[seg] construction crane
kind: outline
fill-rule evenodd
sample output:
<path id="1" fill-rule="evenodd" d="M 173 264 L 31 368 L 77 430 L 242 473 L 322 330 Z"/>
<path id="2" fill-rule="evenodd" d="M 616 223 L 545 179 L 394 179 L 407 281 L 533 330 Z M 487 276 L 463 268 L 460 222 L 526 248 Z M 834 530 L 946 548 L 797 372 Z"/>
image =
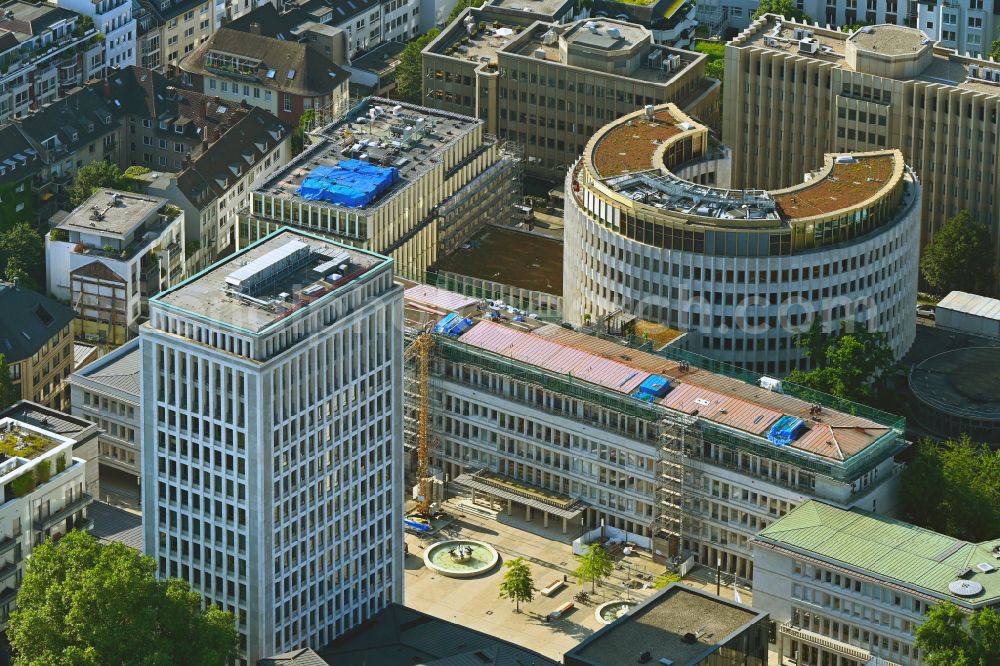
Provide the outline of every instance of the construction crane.
<path id="1" fill-rule="evenodd" d="M 419 405 L 417 447 L 417 472 L 419 488 L 417 511 L 421 516 L 429 517 L 430 511 L 430 489 L 428 481 L 428 462 L 429 455 L 428 442 L 429 400 L 429 373 L 430 353 L 434 343 L 433 334 L 425 331 L 420 334 L 406 350 L 406 359 L 411 358 L 413 354 L 418 354 L 419 392 Z"/>

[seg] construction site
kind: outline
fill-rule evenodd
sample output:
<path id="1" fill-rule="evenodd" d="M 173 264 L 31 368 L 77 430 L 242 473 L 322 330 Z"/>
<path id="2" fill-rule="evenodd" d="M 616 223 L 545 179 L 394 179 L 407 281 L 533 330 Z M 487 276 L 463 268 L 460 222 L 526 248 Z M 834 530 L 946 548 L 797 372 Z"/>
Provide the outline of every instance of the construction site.
<path id="1" fill-rule="evenodd" d="M 461 246 L 486 224 L 521 201 L 521 158 L 518 144 L 502 142 L 484 132 L 484 123 L 480 119 L 379 98 L 364 98 L 334 122 L 311 133 L 312 144 L 251 194 L 251 207 L 241 214 L 239 242 L 243 247 L 285 224 L 393 257 L 397 274 L 419 280 L 434 262 Z"/>
<path id="2" fill-rule="evenodd" d="M 405 293 L 406 339 L 405 438 L 419 512 L 430 516 L 447 497 L 461 496 L 508 516 L 514 514 L 589 539 L 613 540 L 640 549 L 660 564 L 683 572 L 700 563 L 747 581 L 753 576 L 748 539 L 773 520 L 809 498 L 891 512 L 898 453 L 905 447 L 902 418 L 735 369 L 668 346 L 654 353 L 650 341 L 599 337 L 542 321 L 503 304 L 467 297 L 425 285 L 412 285 Z"/>

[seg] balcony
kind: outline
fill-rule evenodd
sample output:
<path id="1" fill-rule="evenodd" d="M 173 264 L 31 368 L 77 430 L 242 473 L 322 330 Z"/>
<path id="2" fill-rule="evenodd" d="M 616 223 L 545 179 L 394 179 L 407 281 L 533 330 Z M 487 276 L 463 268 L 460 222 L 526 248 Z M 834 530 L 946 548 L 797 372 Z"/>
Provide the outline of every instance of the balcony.
<path id="1" fill-rule="evenodd" d="M 0 582 L 4 582 L 9 578 L 16 572 L 18 567 L 16 563 L 5 563 L 0 569 Z"/>
<path id="2" fill-rule="evenodd" d="M 868 666 L 900 666 L 896 663 L 873 655 L 865 649 L 804 629 L 794 626 L 790 620 L 779 626 L 778 633 L 787 635 L 805 644 L 811 645 L 825 651 L 852 659 Z"/>
<path id="3" fill-rule="evenodd" d="M 52 513 L 47 516 L 38 518 L 34 522 L 34 529 L 38 531 L 43 531 L 48 529 L 87 506 L 93 501 L 93 497 L 89 494 L 83 493 L 79 498 L 69 503 L 61 509 Z"/>
<path id="4" fill-rule="evenodd" d="M 8 536 L 0 540 L 0 556 L 4 555 L 15 548 L 18 544 L 20 535 L 13 536 Z"/>

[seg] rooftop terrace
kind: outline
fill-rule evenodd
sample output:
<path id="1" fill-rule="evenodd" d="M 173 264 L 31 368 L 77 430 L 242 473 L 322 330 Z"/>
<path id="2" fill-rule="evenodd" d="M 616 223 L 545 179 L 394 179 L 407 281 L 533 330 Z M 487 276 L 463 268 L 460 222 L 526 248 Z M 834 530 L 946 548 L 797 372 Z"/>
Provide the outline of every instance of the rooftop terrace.
<path id="1" fill-rule="evenodd" d="M 601 629 L 568 653 L 575 663 L 585 663 L 597 666 L 610 666 L 627 662 L 623 655 L 635 655 L 647 651 L 652 655 L 652 663 L 667 663 L 663 659 L 676 666 L 688 666 L 701 663 L 707 653 L 753 623 L 764 619 L 766 615 L 736 603 L 676 583 L 669 586 L 611 625 Z M 694 636 L 693 640 L 685 640 L 686 635 Z"/>
<path id="2" fill-rule="evenodd" d="M 391 262 L 388 258 L 286 228 L 278 231 L 249 247 L 206 269 L 197 275 L 150 299 L 151 303 L 214 323 L 252 334 L 262 334 L 271 326 L 350 285 L 366 273 Z"/>
<path id="3" fill-rule="evenodd" d="M 255 191 L 281 199 L 299 201 L 313 197 L 317 204 L 331 207 L 372 209 L 377 208 L 440 164 L 442 153 L 462 137 L 483 123 L 478 119 L 379 98 L 366 98 L 341 118 L 319 132 L 320 139 Z M 325 183 L 340 188 L 347 196 L 324 198 L 305 182 L 317 170 L 335 170 L 345 162 L 363 162 L 374 167 L 373 171 L 386 175 L 378 190 L 367 194 L 355 185 L 324 176 Z"/>
<path id="4" fill-rule="evenodd" d="M 37 458 L 52 449 L 68 441 L 48 436 L 39 430 L 31 429 L 27 427 L 22 423 L 6 417 L 0 423 L 0 456 L 5 460 L 12 458 L 19 458 L 30 460 Z"/>
<path id="5" fill-rule="evenodd" d="M 992 541 L 976 544 L 963 541 L 884 516 L 855 509 L 846 510 L 813 500 L 801 505 L 760 532 L 755 539 L 765 546 L 773 545 L 816 556 L 833 563 L 845 565 L 885 581 L 923 592 L 935 599 L 944 599 L 966 607 L 981 607 L 1000 603 L 1000 537 Z"/>
<path id="6" fill-rule="evenodd" d="M 111 189 L 100 189 L 63 219 L 57 228 L 65 230 L 105 236 L 113 236 L 123 239 L 140 225 L 153 216 L 168 203 L 166 199 Z"/>
<path id="7" fill-rule="evenodd" d="M 704 143 L 708 134 L 707 128 L 691 119 L 671 103 L 626 115 L 600 129 L 587 146 L 585 157 L 589 171 L 608 188 L 641 206 L 647 206 L 688 216 L 691 222 L 729 226 L 742 223 L 748 226 L 777 227 L 786 222 L 834 213 L 854 207 L 882 193 L 887 195 L 904 176 L 905 167 L 898 151 L 881 151 L 852 154 L 827 154 L 825 163 L 803 183 L 783 190 L 730 190 L 694 183 L 674 174 L 684 166 L 664 145 L 688 139 L 692 144 L 691 151 L 681 153 L 684 160 L 705 158 Z"/>
<path id="8" fill-rule="evenodd" d="M 822 60 L 849 71 L 866 71 L 871 67 L 883 67 L 888 61 L 902 65 L 896 69 L 889 68 L 866 72 L 876 75 L 940 85 L 950 85 L 981 93 L 1000 95 L 1000 64 L 987 60 L 961 56 L 953 50 L 935 44 L 921 30 L 894 25 L 866 26 L 851 34 L 807 24 L 793 22 L 768 14 L 736 37 L 730 44 L 737 47 L 749 46 L 774 50 Z M 803 46 L 802 39 L 812 40 L 812 45 Z M 911 63 L 908 67 L 901 63 Z"/>

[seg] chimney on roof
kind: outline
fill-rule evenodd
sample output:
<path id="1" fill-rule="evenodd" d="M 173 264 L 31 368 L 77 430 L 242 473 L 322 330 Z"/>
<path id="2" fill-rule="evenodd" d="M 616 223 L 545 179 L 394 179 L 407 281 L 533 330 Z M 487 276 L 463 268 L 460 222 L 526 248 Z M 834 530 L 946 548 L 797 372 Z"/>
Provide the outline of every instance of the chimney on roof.
<path id="1" fill-rule="evenodd" d="M 254 21 L 249 24 L 249 33 L 260 35 L 261 34 L 259 22 Z"/>
<path id="2" fill-rule="evenodd" d="M 110 84 L 109 77 L 103 78 L 103 92 L 105 100 L 110 100 L 111 96 L 111 89 Z"/>
<path id="3" fill-rule="evenodd" d="M 184 169 L 190 168 L 193 163 L 191 152 L 187 152 L 183 161 L 183 165 Z"/>

